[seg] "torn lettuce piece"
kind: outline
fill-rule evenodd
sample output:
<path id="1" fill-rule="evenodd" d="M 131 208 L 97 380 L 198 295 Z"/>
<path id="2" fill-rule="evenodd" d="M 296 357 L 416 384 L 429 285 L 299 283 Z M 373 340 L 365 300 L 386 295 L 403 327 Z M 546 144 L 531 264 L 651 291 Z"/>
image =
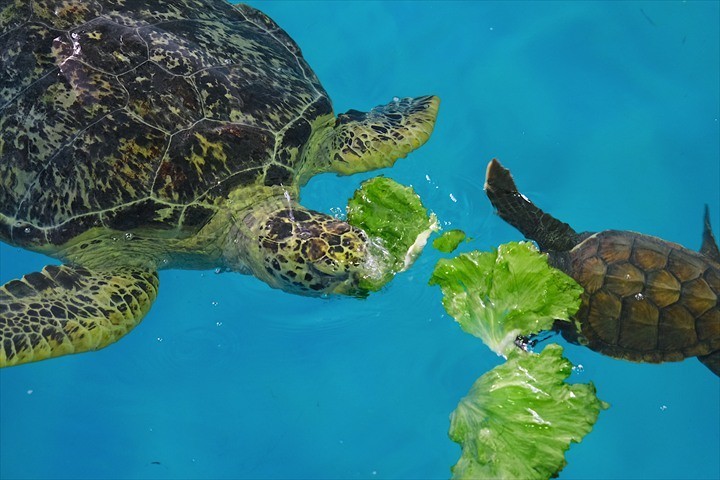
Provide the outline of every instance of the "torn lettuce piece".
<path id="1" fill-rule="evenodd" d="M 366 231 L 375 249 L 383 251 L 375 257 L 386 259 L 384 264 L 379 266 L 373 273 L 366 276 L 359 284 L 360 288 L 370 291 L 380 290 L 394 275 L 409 268 L 423 249 L 432 231 L 437 230 L 437 221 L 435 215 L 430 215 L 418 196 L 411 187 L 406 187 L 386 177 L 375 177 L 362 183 L 348 203 L 347 212 L 347 223 Z"/>
<path id="2" fill-rule="evenodd" d="M 573 441 L 579 443 L 586 434 L 590 432 L 601 410 L 609 406 L 597 398 L 594 384 L 568 384 L 563 381 L 571 374 L 572 364 L 562 356 L 563 348 L 556 344 L 550 344 L 539 354 L 514 349 L 508 356 L 508 360 L 479 378 L 451 415 L 450 438 L 462 446 L 462 457 L 452 469 L 453 478 L 504 479 L 547 479 L 556 475 L 566 464 L 564 453 Z"/>
<path id="3" fill-rule="evenodd" d="M 445 232 L 433 241 L 433 247 L 438 250 L 444 253 L 451 253 L 457 248 L 462 241 L 466 240 L 466 234 L 462 230 L 454 229 Z"/>
<path id="4" fill-rule="evenodd" d="M 443 304 L 446 310 L 460 325 L 464 331 L 480 338 L 497 354 L 506 356 L 514 347 L 514 341 L 520 335 L 531 335 L 551 328 L 555 319 L 568 320 L 579 308 L 582 289 L 573 279 L 547 264 L 547 257 L 539 252 L 530 242 L 513 242 L 500 246 L 496 251 L 484 252 L 472 251 L 451 259 L 443 259 L 438 262 L 430 280 L 430 285 L 439 285 L 443 293 Z"/>

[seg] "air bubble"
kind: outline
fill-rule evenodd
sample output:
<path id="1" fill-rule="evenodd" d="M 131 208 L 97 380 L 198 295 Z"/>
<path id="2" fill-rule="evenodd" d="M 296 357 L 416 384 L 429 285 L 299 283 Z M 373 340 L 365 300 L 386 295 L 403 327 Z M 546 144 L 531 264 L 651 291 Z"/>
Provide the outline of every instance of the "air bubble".
<path id="1" fill-rule="evenodd" d="M 398 103 L 400 102 L 400 98 L 396 96 L 395 97 L 394 96 L 392 100 L 394 103 Z"/>
<path id="2" fill-rule="evenodd" d="M 640 301 L 644 299 L 644 295 L 642 293 L 637 293 L 634 297 L 636 300 Z"/>
<path id="3" fill-rule="evenodd" d="M 129 232 L 128 232 L 126 233 L 125 234 L 125 239 L 129 241 L 130 240 L 132 240 L 133 236 L 133 234 Z"/>
<path id="4" fill-rule="evenodd" d="M 666 405 L 662 405 L 660 408 L 660 410 L 664 412 L 665 411 L 666 411 L 668 407 Z"/>
<path id="5" fill-rule="evenodd" d="M 346 217 L 346 213 L 344 208 L 340 207 L 331 207 L 330 210 L 331 214 L 337 219 L 344 220 Z"/>
<path id="6" fill-rule="evenodd" d="M 577 364 L 579 365 L 575 366 L 572 368 L 574 372 L 578 374 L 582 374 L 584 372 L 584 368 L 582 364 Z"/>
<path id="7" fill-rule="evenodd" d="M 217 307 L 219 304 L 220 303 L 216 301 L 212 301 L 211 304 L 212 306 Z"/>
<path id="8" fill-rule="evenodd" d="M 454 203 L 457 203 L 457 200 L 455 196 L 451 193 L 450 192 L 449 197 Z"/>
<path id="9" fill-rule="evenodd" d="M 216 326 L 219 327 L 221 327 L 223 324 L 223 322 L 219 321 L 217 323 L 216 321 Z"/>
<path id="10" fill-rule="evenodd" d="M 157 337 L 156 340 L 158 342 L 163 342 L 163 338 L 161 337 Z"/>
<path id="11" fill-rule="evenodd" d="M 33 394 L 33 390 L 31 389 L 27 390 L 27 395 L 31 395 Z"/>
<path id="12" fill-rule="evenodd" d="M 26 234 L 30 234 L 31 232 L 31 231 L 30 227 L 26 227 L 24 230 L 25 235 Z"/>

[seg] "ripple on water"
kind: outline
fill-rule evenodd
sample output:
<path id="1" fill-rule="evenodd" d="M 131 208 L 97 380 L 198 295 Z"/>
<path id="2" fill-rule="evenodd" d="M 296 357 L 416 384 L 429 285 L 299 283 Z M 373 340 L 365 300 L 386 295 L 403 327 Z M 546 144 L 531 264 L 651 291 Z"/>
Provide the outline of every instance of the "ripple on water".
<path id="1" fill-rule="evenodd" d="M 368 317 L 377 316 L 378 312 L 369 301 L 351 298 L 338 297 L 322 298 L 312 298 L 293 296 L 280 302 L 273 302 L 272 310 L 267 312 L 265 320 L 268 328 L 281 335 L 311 334 L 329 336 L 340 333 L 349 327 L 365 322 Z"/>
<path id="2" fill-rule="evenodd" d="M 142 356 L 142 370 L 156 374 L 163 372 L 183 372 L 187 374 L 194 372 L 207 372 L 213 370 L 218 370 L 230 364 L 233 360 L 235 353 L 240 346 L 240 339 L 235 330 L 226 328 L 222 322 L 218 321 L 212 323 L 204 322 L 206 324 L 183 329 L 164 332 L 162 336 L 155 337 L 154 346 L 152 352 Z"/>

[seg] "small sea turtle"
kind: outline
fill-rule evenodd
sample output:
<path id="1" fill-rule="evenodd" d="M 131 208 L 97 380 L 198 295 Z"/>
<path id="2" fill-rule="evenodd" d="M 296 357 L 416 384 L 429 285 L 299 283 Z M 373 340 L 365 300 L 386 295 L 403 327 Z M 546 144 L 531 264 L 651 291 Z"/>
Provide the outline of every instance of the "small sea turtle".
<path id="1" fill-rule="evenodd" d="M 425 142 L 433 130 L 439 100 L 432 96 L 398 99 L 364 113 L 353 109 L 335 118 L 329 98 L 293 40 L 266 15 L 250 7 L 217 0 L 176 0 L 168 3 L 143 0 L 11 0 L 0 3 L 0 240 L 63 260 L 62 266 L 50 266 L 0 287 L 0 367 L 101 348 L 121 338 L 143 318 L 158 294 L 158 268 L 221 269 L 252 274 L 274 287 L 299 294 L 362 294 L 357 283 L 382 261 L 365 232 L 331 216 L 305 209 L 297 202 L 300 187 L 318 172 L 350 174 L 388 166 Z"/>
<path id="2" fill-rule="evenodd" d="M 587 345 L 592 349 L 613 357 L 654 363 L 677 361 L 694 355 L 720 377 L 720 253 L 710 227 L 709 215 L 706 207 L 702 248 L 698 253 L 659 238 L 628 231 L 607 230 L 597 233 L 577 233 L 568 225 L 545 213 L 519 192 L 510 173 L 496 159 L 488 164 L 485 188 L 487 195 L 501 217 L 528 238 L 537 242 L 540 250 L 548 253 L 549 262 L 575 279 L 584 289 L 581 306 L 572 323 L 556 321 L 556 327 L 568 341 Z"/>

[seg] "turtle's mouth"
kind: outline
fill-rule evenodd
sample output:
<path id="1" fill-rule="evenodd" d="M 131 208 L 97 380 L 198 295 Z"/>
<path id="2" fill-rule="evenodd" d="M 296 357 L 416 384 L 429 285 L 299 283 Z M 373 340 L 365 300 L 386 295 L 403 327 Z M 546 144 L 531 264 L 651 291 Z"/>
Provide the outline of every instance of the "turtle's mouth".
<path id="1" fill-rule="evenodd" d="M 413 190 L 384 177 L 377 177 L 363 183 L 348 204 L 348 221 L 305 208 L 291 199 L 276 195 L 256 203 L 233 218 L 231 230 L 225 242 L 223 258 L 233 270 L 251 273 L 275 288 L 302 295 L 319 296 L 334 294 L 362 297 L 380 289 L 398 273 L 408 269 L 424 247 L 431 232 L 438 228 L 435 216 L 428 213 Z"/>
<path id="2" fill-rule="evenodd" d="M 397 274 L 406 270 L 412 265 L 424 248 L 431 233 L 439 228 L 435 214 L 429 214 L 418 196 L 411 187 L 406 187 L 386 177 L 375 177 L 363 183 L 356 191 L 348 206 L 348 223 L 363 230 L 368 237 L 366 258 L 363 265 L 364 272 L 358 283 L 359 287 L 369 292 L 379 290 Z"/>

